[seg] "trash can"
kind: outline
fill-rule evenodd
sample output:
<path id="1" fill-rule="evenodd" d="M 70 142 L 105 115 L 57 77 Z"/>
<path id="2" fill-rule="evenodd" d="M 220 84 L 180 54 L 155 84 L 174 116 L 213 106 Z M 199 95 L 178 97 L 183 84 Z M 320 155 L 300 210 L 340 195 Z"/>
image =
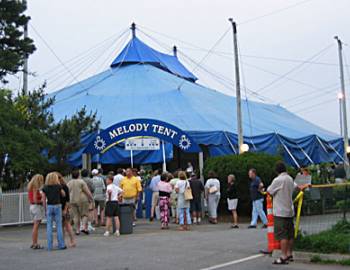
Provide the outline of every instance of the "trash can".
<path id="1" fill-rule="evenodd" d="M 127 204 L 121 204 L 119 205 L 120 209 L 120 217 L 119 215 L 120 221 L 120 233 L 123 234 L 132 234 L 133 232 L 133 205 Z"/>

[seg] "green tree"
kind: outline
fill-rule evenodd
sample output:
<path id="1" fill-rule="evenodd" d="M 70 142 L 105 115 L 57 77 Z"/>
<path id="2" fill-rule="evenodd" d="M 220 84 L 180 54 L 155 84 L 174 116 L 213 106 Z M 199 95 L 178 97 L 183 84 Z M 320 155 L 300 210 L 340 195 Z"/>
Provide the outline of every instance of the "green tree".
<path id="1" fill-rule="evenodd" d="M 28 119 L 28 114 L 24 114 L 23 111 L 18 110 L 17 99 L 12 97 L 11 91 L 2 89 L 0 92 L 0 156 L 2 160 L 6 153 L 9 153 L 11 173 L 14 176 L 10 178 L 9 173 L 5 178 L 5 188 L 17 188 L 19 184 L 23 183 L 27 173 L 33 171 L 43 173 L 47 165 L 47 158 L 42 155 L 42 151 L 51 145 L 47 135 L 34 125 L 28 125 L 32 116 Z"/>
<path id="2" fill-rule="evenodd" d="M 62 120 L 57 124 L 53 125 L 50 137 L 54 142 L 54 146 L 50 150 L 49 155 L 55 159 L 56 161 L 53 168 L 63 173 L 67 173 L 70 168 L 69 164 L 67 162 L 70 154 L 77 151 L 83 147 L 81 143 L 81 135 L 96 132 L 99 128 L 100 121 L 97 120 L 96 112 L 92 113 L 91 111 L 89 114 L 84 106 L 83 108 L 70 118 L 66 118 Z"/>
<path id="3" fill-rule="evenodd" d="M 29 22 L 30 17 L 23 14 L 26 9 L 26 4 L 22 1 L 4 0 L 0 0 L 0 80 L 5 83 L 6 81 L 5 76 L 8 74 L 14 74 L 18 72 L 23 64 L 26 55 L 32 54 L 35 50 L 35 47 L 31 38 L 24 38 L 23 33 L 24 26 Z"/>

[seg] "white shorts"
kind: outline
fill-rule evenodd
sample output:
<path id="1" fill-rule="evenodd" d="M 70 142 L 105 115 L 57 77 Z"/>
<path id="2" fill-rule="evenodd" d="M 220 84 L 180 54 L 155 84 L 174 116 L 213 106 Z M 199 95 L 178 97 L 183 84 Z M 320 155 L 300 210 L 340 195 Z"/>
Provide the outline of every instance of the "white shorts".
<path id="1" fill-rule="evenodd" d="M 228 206 L 228 210 L 233 211 L 231 210 L 235 210 L 237 209 L 238 199 L 227 199 Z"/>
<path id="2" fill-rule="evenodd" d="M 32 220 L 35 221 L 40 221 L 44 219 L 45 215 L 44 207 L 41 205 L 31 204 L 30 207 L 30 215 Z"/>

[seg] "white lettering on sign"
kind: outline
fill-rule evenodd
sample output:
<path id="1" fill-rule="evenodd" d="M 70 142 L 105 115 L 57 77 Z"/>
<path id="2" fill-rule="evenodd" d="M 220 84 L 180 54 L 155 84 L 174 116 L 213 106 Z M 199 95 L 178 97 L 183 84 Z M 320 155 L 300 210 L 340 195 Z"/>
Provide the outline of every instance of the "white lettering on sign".
<path id="1" fill-rule="evenodd" d="M 176 131 L 169 128 L 166 128 L 166 127 L 154 124 L 153 125 L 152 123 L 153 133 L 157 133 L 165 136 L 171 137 L 173 139 L 178 133 Z"/>
<path id="2" fill-rule="evenodd" d="M 146 123 L 134 123 L 136 124 L 132 124 L 125 126 L 120 126 L 116 128 L 109 132 L 110 139 L 114 139 L 119 136 L 130 133 L 137 132 L 148 132 L 148 131 L 150 124 Z M 172 140 L 178 133 L 178 132 L 170 128 L 161 125 L 153 124 L 152 125 L 152 132 L 156 134 L 160 134 L 171 138 Z"/>

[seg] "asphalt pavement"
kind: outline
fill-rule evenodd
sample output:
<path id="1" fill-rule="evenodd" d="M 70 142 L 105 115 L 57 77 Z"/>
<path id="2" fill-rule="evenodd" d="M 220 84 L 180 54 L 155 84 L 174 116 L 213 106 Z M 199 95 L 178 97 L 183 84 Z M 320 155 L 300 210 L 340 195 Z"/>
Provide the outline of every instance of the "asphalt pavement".
<path id="1" fill-rule="evenodd" d="M 144 220 L 138 222 L 133 235 L 123 235 L 118 238 L 113 236 L 103 237 L 103 228 L 99 228 L 89 236 L 82 235 L 77 237 L 78 247 L 60 251 L 32 250 L 29 247 L 31 243 L 31 226 L 0 228 L 0 269 L 29 270 L 33 269 L 42 270 L 73 270 L 83 269 L 124 270 L 145 269 L 156 270 L 161 269 L 172 270 L 187 269 L 185 270 L 243 269 L 261 270 L 268 269 L 288 269 L 292 270 L 307 269 L 346 269 L 339 266 L 323 266 L 307 264 L 292 263 L 287 266 L 272 266 L 272 257 L 260 255 L 259 250 L 266 248 L 266 229 L 247 229 L 247 224 L 241 225 L 241 229 L 230 229 L 228 223 L 213 225 L 206 224 L 193 226 L 191 231 L 185 232 L 177 231 L 177 225 L 172 225 L 169 231 L 160 231 L 158 222 L 151 223 Z M 45 237 L 45 226 L 40 228 L 40 243 L 46 246 Z"/>

